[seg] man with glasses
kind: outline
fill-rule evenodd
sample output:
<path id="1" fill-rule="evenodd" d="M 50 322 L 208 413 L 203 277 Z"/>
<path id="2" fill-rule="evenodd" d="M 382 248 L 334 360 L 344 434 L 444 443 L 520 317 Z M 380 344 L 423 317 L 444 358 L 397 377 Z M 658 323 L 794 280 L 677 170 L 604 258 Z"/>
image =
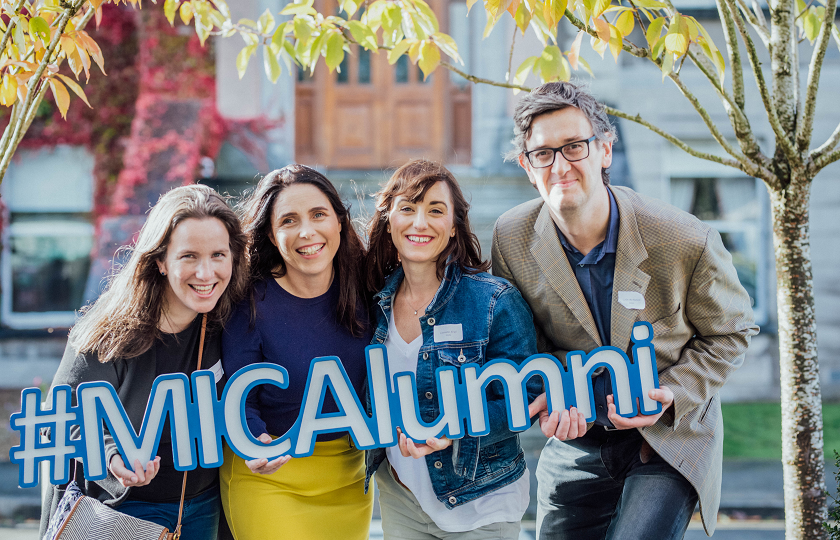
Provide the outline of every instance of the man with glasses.
<path id="1" fill-rule="evenodd" d="M 564 361 L 567 352 L 611 345 L 630 354 L 630 334 L 634 321 L 652 322 L 660 388 L 649 395 L 663 405 L 661 414 L 626 418 L 616 415 L 610 373 L 602 368 L 593 373 L 594 421 L 588 424 L 575 409 L 547 414 L 544 394 L 530 406 L 548 439 L 539 461 L 537 530 L 539 539 L 682 539 L 698 500 L 706 533 L 714 533 L 720 497 L 723 429 L 718 391 L 730 374 L 741 365 L 751 336 L 757 333 L 749 298 L 716 231 L 685 212 L 627 188 L 608 185 L 614 131 L 601 105 L 578 84 L 559 82 L 542 85 L 520 100 L 515 110 L 514 149 L 508 157 L 517 159 L 542 197 L 506 212 L 495 224 L 492 252 L 493 272 L 517 286 L 533 311 L 539 349 Z"/>

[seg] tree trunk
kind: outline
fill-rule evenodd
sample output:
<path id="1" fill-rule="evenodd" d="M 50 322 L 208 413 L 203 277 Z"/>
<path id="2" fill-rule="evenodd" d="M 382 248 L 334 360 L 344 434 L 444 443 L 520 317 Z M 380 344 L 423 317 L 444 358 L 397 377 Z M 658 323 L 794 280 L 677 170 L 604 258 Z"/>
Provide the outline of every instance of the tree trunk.
<path id="1" fill-rule="evenodd" d="M 828 538 L 822 524 L 827 520 L 821 402 L 809 230 L 809 205 L 811 178 L 793 178 L 784 190 L 770 192 L 773 220 L 773 235 L 777 276 L 778 334 L 780 349 L 782 427 L 782 456 L 784 476 L 786 540 L 820 540 Z"/>

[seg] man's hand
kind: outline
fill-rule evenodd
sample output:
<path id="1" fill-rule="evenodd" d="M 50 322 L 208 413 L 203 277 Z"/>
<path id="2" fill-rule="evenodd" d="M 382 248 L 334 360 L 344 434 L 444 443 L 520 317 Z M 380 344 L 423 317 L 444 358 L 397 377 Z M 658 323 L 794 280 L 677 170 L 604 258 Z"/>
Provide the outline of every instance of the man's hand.
<path id="1" fill-rule="evenodd" d="M 546 437 L 555 437 L 561 441 L 573 439 L 583 436 L 587 431 L 585 418 L 578 412 L 576 407 L 572 407 L 571 410 L 554 411 L 549 415 L 547 408 L 547 400 L 545 392 L 534 400 L 529 406 L 529 416 L 533 417 L 539 413 L 539 422 L 541 430 Z"/>
<path id="2" fill-rule="evenodd" d="M 265 458 L 250 460 L 246 460 L 245 463 L 251 471 L 251 473 L 268 475 L 277 471 L 281 466 L 286 464 L 292 459 L 292 455 L 284 455 L 286 456 L 281 456 L 271 461 Z M 261 443 L 268 444 L 272 442 L 271 436 L 266 433 L 262 433 L 258 438 Z"/>
<path id="3" fill-rule="evenodd" d="M 428 439 L 425 444 L 421 443 L 416 443 L 412 440 L 407 438 L 405 434 L 398 428 L 399 440 L 399 449 L 403 457 L 411 457 L 418 459 L 434 452 L 442 450 L 450 446 L 452 441 L 444 436 L 437 438 L 433 437 Z"/>
<path id="4" fill-rule="evenodd" d="M 128 469 L 120 455 L 114 455 L 109 464 L 109 469 L 123 487 L 135 487 L 147 485 L 151 482 L 159 470 L 160 464 L 160 457 L 155 457 L 155 459 L 147 463 L 145 471 L 139 460 L 135 460 L 134 471 Z"/>
<path id="5" fill-rule="evenodd" d="M 614 398 L 612 394 L 607 396 L 608 412 L 608 418 L 617 429 L 627 429 L 651 426 L 656 423 L 668 408 L 672 406 L 674 399 L 674 393 L 666 386 L 662 386 L 658 389 L 649 390 L 648 396 L 662 404 L 662 410 L 659 414 L 653 415 L 639 415 L 627 418 L 619 416 L 616 412 L 616 407 L 614 403 Z"/>

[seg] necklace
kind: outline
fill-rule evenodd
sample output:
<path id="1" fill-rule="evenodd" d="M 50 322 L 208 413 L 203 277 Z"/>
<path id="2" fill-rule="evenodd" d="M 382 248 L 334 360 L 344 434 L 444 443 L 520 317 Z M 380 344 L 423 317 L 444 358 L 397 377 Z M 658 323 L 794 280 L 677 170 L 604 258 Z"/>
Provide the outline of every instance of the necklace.
<path id="1" fill-rule="evenodd" d="M 424 303 L 422 303 L 420 308 L 416 308 L 409 302 L 408 297 L 408 288 L 405 284 L 404 289 L 405 294 L 404 299 L 405 301 L 413 311 L 415 316 L 418 314 L 419 309 L 424 307 L 428 307 L 428 305 L 431 301 L 431 297 Z M 434 292 L 432 296 L 434 296 Z"/>

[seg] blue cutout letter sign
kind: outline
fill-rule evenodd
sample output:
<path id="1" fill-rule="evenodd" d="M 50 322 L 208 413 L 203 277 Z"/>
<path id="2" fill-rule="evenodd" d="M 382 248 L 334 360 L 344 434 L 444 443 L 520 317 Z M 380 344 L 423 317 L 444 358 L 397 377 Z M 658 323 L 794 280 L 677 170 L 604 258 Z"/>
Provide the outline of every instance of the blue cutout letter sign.
<path id="1" fill-rule="evenodd" d="M 546 389 L 549 412 L 576 406 L 589 422 L 595 418 L 591 373 L 601 366 L 610 371 L 617 412 L 621 417 L 660 414 L 662 404 L 648 397 L 648 391 L 659 387 L 651 329 L 648 322 L 637 322 L 632 329 L 632 361 L 616 347 L 600 347 L 589 353 L 574 351 L 567 354 L 567 368 L 552 355 L 537 354 L 518 365 L 503 358 L 480 365 L 473 363 L 436 369 L 440 414 L 429 424 L 420 418 L 414 373 L 394 373 L 392 390 L 386 350 L 381 344 L 366 348 L 370 410 L 368 417 L 338 357 L 315 358 L 311 363 L 300 413 L 293 428 L 269 444 L 260 443 L 247 428 L 244 403 L 250 390 L 261 383 L 288 388 L 288 372 L 281 366 L 268 363 L 253 364 L 234 373 L 226 385 L 220 401 L 216 397 L 215 374 L 208 370 L 194 372 L 189 380 L 185 374 L 161 375 L 155 380 L 139 434 L 130 423 L 114 388 L 106 382 L 89 382 L 78 385 L 76 407 L 71 404 L 71 388 L 65 384 L 53 387 L 49 401 L 53 408 L 42 410 L 41 390 L 29 387 L 22 392 L 22 412 L 11 415 L 11 427 L 20 432 L 20 445 L 11 449 L 10 459 L 19 465 L 19 486 L 32 487 L 38 484 L 38 462 L 47 461 L 51 464 L 50 483 L 59 484 L 69 481 L 69 458 L 80 458 L 85 464 L 85 476 L 91 481 L 107 477 L 102 422 L 106 424 L 125 463 L 146 463 L 155 457 L 167 414 L 170 419 L 174 463 L 177 470 L 218 467 L 222 464 L 222 437 L 236 454 L 247 459 L 272 458 L 287 454 L 301 458 L 312 454 L 317 434 L 348 431 L 358 449 L 393 446 L 397 443 L 397 428 L 417 442 L 443 435 L 452 439 L 489 434 L 486 386 L 496 379 L 504 386 L 509 429 L 517 433 L 530 427 L 526 383 L 532 376 L 540 376 Z M 321 412 L 328 391 L 340 409 L 332 414 Z M 43 427 L 51 430 L 51 440 L 43 442 L 38 434 Z M 70 439 L 71 427 L 78 426 L 80 438 Z"/>

